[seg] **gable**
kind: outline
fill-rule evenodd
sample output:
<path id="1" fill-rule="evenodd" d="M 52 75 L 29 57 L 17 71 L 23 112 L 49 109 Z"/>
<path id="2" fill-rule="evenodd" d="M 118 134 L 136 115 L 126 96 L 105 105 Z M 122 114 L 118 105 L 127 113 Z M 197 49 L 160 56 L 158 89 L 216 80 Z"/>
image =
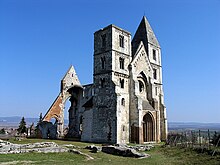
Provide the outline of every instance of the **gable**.
<path id="1" fill-rule="evenodd" d="M 141 41 L 137 50 L 135 54 L 135 56 L 131 63 L 132 67 L 132 68 L 133 73 L 140 74 L 138 73 L 143 72 L 147 75 L 151 77 L 151 76 L 153 72 L 152 66 L 151 65 L 146 51 L 144 45 L 142 41 Z"/>
<path id="2" fill-rule="evenodd" d="M 70 87 L 77 86 L 82 88 L 82 87 L 77 75 L 73 66 L 72 65 L 66 73 L 62 80 L 63 89 L 69 89 Z"/>

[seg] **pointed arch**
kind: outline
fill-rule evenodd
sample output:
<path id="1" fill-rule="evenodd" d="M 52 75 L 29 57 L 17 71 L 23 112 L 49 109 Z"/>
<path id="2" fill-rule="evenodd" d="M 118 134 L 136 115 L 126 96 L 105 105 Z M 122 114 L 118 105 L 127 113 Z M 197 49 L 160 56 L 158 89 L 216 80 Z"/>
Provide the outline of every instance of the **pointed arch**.
<path id="1" fill-rule="evenodd" d="M 153 98 L 152 97 L 152 89 L 151 78 L 146 76 L 147 75 L 143 72 L 145 71 L 141 71 L 138 76 L 137 78 L 139 83 L 139 90 L 140 94 L 142 92 L 140 91 L 145 91 L 146 95 L 146 99 L 148 100 L 151 105 L 152 105 Z M 141 85 L 140 81 L 144 83 L 144 88 L 143 90 L 141 89 Z"/>
<path id="2" fill-rule="evenodd" d="M 144 81 L 146 85 L 149 84 L 149 81 L 145 73 L 143 72 L 145 71 L 141 71 L 139 74 Z"/>
<path id="3" fill-rule="evenodd" d="M 155 141 L 155 122 L 153 116 L 149 111 L 148 113 L 144 115 L 143 120 L 143 141 L 146 142 Z"/>

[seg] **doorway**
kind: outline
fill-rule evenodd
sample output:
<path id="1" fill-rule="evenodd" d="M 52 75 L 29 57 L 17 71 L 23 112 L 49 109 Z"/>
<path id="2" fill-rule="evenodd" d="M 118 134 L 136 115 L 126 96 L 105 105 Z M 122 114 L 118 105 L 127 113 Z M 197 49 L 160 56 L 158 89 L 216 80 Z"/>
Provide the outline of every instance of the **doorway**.
<path id="1" fill-rule="evenodd" d="M 144 142 L 148 142 L 155 141 L 154 136 L 154 121 L 152 115 L 149 113 L 147 113 L 143 118 L 143 138 Z"/>

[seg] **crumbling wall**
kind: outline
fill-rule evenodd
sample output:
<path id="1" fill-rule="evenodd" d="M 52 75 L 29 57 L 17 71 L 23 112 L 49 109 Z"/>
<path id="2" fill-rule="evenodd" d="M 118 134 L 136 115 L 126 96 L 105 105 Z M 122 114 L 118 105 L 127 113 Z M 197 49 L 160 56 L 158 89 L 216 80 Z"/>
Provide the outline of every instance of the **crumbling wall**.
<path id="1" fill-rule="evenodd" d="M 57 137 L 57 126 L 56 124 L 57 123 L 53 124 L 50 122 L 44 121 L 40 123 L 39 126 L 40 127 L 38 127 L 41 132 L 42 138 L 46 139 L 48 138 L 52 139 L 56 139 Z"/>

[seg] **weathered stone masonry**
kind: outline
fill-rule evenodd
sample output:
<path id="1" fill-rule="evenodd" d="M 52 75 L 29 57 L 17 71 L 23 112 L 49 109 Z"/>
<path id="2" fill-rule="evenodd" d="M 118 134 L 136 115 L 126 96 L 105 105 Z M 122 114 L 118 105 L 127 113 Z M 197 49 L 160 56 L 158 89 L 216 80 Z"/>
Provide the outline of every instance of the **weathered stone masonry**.
<path id="1" fill-rule="evenodd" d="M 57 137 L 79 138 L 84 141 L 111 143 L 127 143 L 131 142 L 140 143 L 165 140 L 167 136 L 167 128 L 166 109 L 164 103 L 164 98 L 162 81 L 161 52 L 159 43 L 146 17 L 143 18 L 132 40 L 130 33 L 114 25 L 110 25 L 94 33 L 94 65 L 93 84 L 81 85 L 72 65 L 64 77 L 61 82 L 61 90 L 57 98 L 44 117 L 44 122 L 49 122 L 51 118 L 55 118 L 57 122 Z M 71 103 L 69 111 L 69 119 L 68 132 L 64 134 L 64 118 L 63 114 L 65 102 L 69 99 Z M 47 131 L 44 131 L 45 138 Z"/>

